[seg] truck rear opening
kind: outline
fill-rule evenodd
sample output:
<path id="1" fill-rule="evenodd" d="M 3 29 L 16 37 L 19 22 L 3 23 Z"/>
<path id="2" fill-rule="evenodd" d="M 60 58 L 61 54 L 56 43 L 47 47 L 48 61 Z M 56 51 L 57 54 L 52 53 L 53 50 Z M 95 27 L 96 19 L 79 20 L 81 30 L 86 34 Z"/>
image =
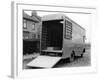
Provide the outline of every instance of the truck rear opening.
<path id="1" fill-rule="evenodd" d="M 41 54 L 45 54 L 46 52 L 46 55 L 50 55 L 48 54 L 53 55 L 51 54 L 56 55 L 53 53 L 62 53 L 62 48 L 63 44 L 62 46 L 63 42 L 63 24 L 60 22 L 64 21 L 61 19 L 59 20 L 53 20 L 43 21 L 42 24 L 42 28 L 41 43 Z M 60 56 L 62 55 L 60 54 L 55 54 Z"/>

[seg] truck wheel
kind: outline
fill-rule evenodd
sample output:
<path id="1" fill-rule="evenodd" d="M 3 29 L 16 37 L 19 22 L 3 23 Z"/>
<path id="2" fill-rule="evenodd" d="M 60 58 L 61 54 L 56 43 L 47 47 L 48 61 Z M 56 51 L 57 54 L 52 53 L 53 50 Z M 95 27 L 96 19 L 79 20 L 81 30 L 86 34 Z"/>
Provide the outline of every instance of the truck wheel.
<path id="1" fill-rule="evenodd" d="M 82 53 L 80 57 L 81 58 L 82 58 L 84 53 Z"/>
<path id="2" fill-rule="evenodd" d="M 73 51 L 69 59 L 70 62 L 73 62 L 75 59 L 75 52 Z"/>
<path id="3" fill-rule="evenodd" d="M 85 52 L 85 50 L 84 48 L 80 57 L 82 58 Z"/>

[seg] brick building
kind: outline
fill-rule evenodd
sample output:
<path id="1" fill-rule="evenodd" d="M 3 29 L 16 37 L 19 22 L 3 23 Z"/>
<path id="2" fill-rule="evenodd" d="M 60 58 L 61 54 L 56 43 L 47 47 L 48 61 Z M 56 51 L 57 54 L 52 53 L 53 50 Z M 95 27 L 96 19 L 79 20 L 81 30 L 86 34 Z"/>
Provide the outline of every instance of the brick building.
<path id="1" fill-rule="evenodd" d="M 23 54 L 30 54 L 34 52 L 37 52 L 39 49 L 40 33 L 41 22 L 41 18 L 38 16 L 37 15 L 37 14 L 34 10 L 31 15 L 32 16 L 30 16 L 24 12 L 23 13 Z"/>

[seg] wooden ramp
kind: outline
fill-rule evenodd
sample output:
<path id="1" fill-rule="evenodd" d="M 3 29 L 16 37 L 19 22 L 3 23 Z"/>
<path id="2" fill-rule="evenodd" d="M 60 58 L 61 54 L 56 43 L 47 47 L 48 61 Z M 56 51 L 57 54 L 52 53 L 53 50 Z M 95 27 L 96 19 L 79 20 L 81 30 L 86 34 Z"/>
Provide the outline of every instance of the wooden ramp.
<path id="1" fill-rule="evenodd" d="M 62 57 L 58 57 L 46 56 L 38 56 L 38 57 L 34 59 L 34 60 L 27 64 L 27 66 L 34 67 L 41 67 L 50 68 L 54 66 L 61 58 Z"/>

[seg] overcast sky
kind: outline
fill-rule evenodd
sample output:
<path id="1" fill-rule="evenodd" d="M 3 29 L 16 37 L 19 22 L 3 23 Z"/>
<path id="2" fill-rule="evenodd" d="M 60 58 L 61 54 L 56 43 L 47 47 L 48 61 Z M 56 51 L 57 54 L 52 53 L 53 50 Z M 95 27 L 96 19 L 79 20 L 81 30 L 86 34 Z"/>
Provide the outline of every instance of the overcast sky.
<path id="1" fill-rule="evenodd" d="M 45 15 L 52 14 L 64 14 L 70 18 L 84 28 L 85 28 L 86 32 L 86 41 L 87 43 L 91 41 L 90 38 L 91 40 L 90 35 L 91 30 L 90 23 L 90 14 L 86 14 L 72 13 L 65 13 L 53 12 L 49 12 L 37 11 L 37 15 L 41 17 Z M 25 13 L 28 13 L 26 14 L 31 15 L 31 11 L 25 11 Z"/>

